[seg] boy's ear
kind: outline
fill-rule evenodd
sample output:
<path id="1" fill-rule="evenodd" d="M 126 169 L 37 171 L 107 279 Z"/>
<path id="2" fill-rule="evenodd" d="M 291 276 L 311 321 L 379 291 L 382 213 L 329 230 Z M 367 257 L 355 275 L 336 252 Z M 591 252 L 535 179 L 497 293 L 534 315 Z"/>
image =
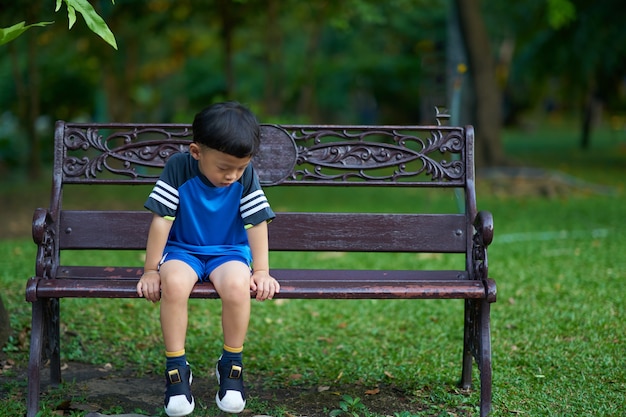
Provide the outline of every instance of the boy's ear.
<path id="1" fill-rule="evenodd" d="M 194 159 L 199 160 L 201 151 L 200 145 L 192 141 L 189 146 L 189 151 L 191 155 Z"/>

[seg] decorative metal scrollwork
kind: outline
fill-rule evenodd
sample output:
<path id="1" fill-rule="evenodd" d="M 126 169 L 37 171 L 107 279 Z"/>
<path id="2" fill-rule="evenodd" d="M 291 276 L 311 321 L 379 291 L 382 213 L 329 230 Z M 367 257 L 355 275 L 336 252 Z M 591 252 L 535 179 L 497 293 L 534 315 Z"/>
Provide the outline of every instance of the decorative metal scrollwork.
<path id="1" fill-rule="evenodd" d="M 269 184 L 281 182 L 302 183 L 309 182 L 330 183 L 365 180 L 382 183 L 391 182 L 418 183 L 436 182 L 462 186 L 465 175 L 465 138 L 463 129 L 442 126 L 410 127 L 376 126 L 281 126 L 263 125 L 261 149 L 254 165 Z M 76 182 L 114 178 L 120 181 L 124 178 L 154 180 L 171 155 L 187 150 L 192 134 L 190 125 L 91 125 L 67 124 L 63 139 L 67 154 L 63 156 L 63 173 L 65 181 Z M 275 166 L 281 161 L 280 170 Z"/>
<path id="2" fill-rule="evenodd" d="M 141 172 L 137 167 L 152 167 L 161 168 L 172 154 L 185 151 L 188 147 L 191 131 L 187 127 L 170 129 L 151 127 L 142 128 L 138 127 L 125 131 L 115 131 L 106 137 L 102 135 L 100 129 L 70 127 L 65 132 L 64 143 L 69 153 L 76 151 L 82 154 L 76 156 L 72 154 L 65 156 L 63 166 L 63 173 L 66 178 L 80 177 L 89 178 L 96 178 L 101 173 L 106 172 L 132 178 L 155 178 L 157 174 Z M 111 129 L 103 126 L 102 130 Z"/>
<path id="3" fill-rule="evenodd" d="M 433 130 L 427 139 L 418 136 L 416 131 L 411 134 L 394 129 L 382 130 L 355 129 L 351 130 L 332 130 L 332 128 L 321 128 L 317 130 L 309 130 L 301 129 L 290 133 L 298 145 L 298 154 L 297 165 L 302 167 L 294 171 L 293 180 L 320 180 L 343 181 L 354 179 L 392 181 L 418 177 L 424 174 L 429 175 L 433 181 L 454 181 L 462 179 L 465 173 L 465 166 L 462 158 L 464 147 L 464 139 L 460 131 L 450 130 Z M 442 154 L 450 159 L 441 158 Z"/>
<path id="4" fill-rule="evenodd" d="M 482 235 L 478 232 L 476 232 L 473 237 L 472 257 L 474 268 L 474 278 L 480 280 L 486 279 L 488 276 L 488 270 L 487 247 L 483 241 Z"/>
<path id="5" fill-rule="evenodd" d="M 466 300 L 466 308 L 470 310 L 468 312 L 469 318 L 468 316 L 469 323 L 466 323 L 469 331 L 468 347 L 480 369 L 482 366 L 481 346 L 483 337 L 481 327 L 481 300 Z"/>
<path id="6" fill-rule="evenodd" d="M 37 261 L 36 263 L 37 267 L 37 275 L 45 279 L 53 278 L 53 273 L 52 269 L 56 262 L 54 258 L 55 254 L 55 230 L 51 227 L 47 226 L 43 232 L 42 239 L 38 246 Z"/>
<path id="7" fill-rule="evenodd" d="M 35 210 L 33 218 L 32 234 L 34 242 L 37 244 L 36 267 L 36 275 L 45 279 L 52 278 L 54 274 L 53 268 L 59 262 L 56 258 L 57 244 L 56 230 L 53 226 L 53 220 L 48 210 L 41 208 Z"/>

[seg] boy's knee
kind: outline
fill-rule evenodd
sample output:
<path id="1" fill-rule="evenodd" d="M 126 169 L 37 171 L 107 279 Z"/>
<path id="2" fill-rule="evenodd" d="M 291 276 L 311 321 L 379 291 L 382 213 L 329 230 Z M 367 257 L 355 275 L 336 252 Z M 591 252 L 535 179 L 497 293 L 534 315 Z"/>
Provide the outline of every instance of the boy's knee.
<path id="1" fill-rule="evenodd" d="M 231 279 L 227 279 L 223 280 L 219 293 L 222 300 L 239 302 L 243 301 L 248 302 L 250 291 L 250 283 L 249 279 L 247 279 L 232 277 Z"/>
<path id="2" fill-rule="evenodd" d="M 235 261 L 230 261 L 221 265 L 212 272 L 210 278 L 216 289 L 220 297 L 224 301 L 240 302 L 243 300 L 248 301 L 250 294 L 250 271 L 247 265 L 241 262 Z"/>
<path id="3" fill-rule="evenodd" d="M 189 297 L 190 291 L 189 287 L 183 280 L 169 279 L 162 279 L 161 286 L 162 298 L 173 300 L 185 300 Z"/>

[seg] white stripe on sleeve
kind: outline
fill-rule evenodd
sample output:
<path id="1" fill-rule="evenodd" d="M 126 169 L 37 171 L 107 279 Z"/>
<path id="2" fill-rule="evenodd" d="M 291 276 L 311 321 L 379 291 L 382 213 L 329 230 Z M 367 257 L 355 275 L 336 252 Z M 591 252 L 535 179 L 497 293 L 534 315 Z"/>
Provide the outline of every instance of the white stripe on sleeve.
<path id="1" fill-rule="evenodd" d="M 253 207 L 248 210 L 241 213 L 242 218 L 246 218 L 264 209 L 265 208 L 270 207 L 266 199 L 265 202 L 262 203 Z"/>
<path id="2" fill-rule="evenodd" d="M 259 189 L 245 196 L 241 199 L 240 204 L 243 205 L 247 202 L 252 199 L 254 199 L 261 195 L 264 196 L 264 192 L 260 189 Z"/>
<path id="3" fill-rule="evenodd" d="M 164 205 L 170 209 L 175 210 L 177 209 L 177 204 L 174 203 L 168 200 L 155 192 L 153 192 L 148 196 L 151 198 L 159 202 Z"/>

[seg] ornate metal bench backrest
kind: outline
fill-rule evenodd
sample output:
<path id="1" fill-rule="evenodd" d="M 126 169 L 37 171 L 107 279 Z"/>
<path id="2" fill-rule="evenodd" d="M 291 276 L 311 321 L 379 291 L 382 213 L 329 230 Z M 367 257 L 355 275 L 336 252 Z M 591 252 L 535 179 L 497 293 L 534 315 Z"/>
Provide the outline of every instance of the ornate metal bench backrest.
<path id="1" fill-rule="evenodd" d="M 298 185 L 314 182 L 320 185 L 380 185 L 465 187 L 468 180 L 473 182 L 473 167 L 468 159 L 472 136 L 471 128 L 439 126 L 364 126 L 262 125 L 262 147 L 253 160 L 263 185 Z M 167 159 L 174 153 L 185 151 L 192 137 L 190 125 L 182 124 L 78 124 L 68 123 L 57 127 L 57 167 L 63 167 L 55 178 L 62 183 L 154 183 Z"/>

